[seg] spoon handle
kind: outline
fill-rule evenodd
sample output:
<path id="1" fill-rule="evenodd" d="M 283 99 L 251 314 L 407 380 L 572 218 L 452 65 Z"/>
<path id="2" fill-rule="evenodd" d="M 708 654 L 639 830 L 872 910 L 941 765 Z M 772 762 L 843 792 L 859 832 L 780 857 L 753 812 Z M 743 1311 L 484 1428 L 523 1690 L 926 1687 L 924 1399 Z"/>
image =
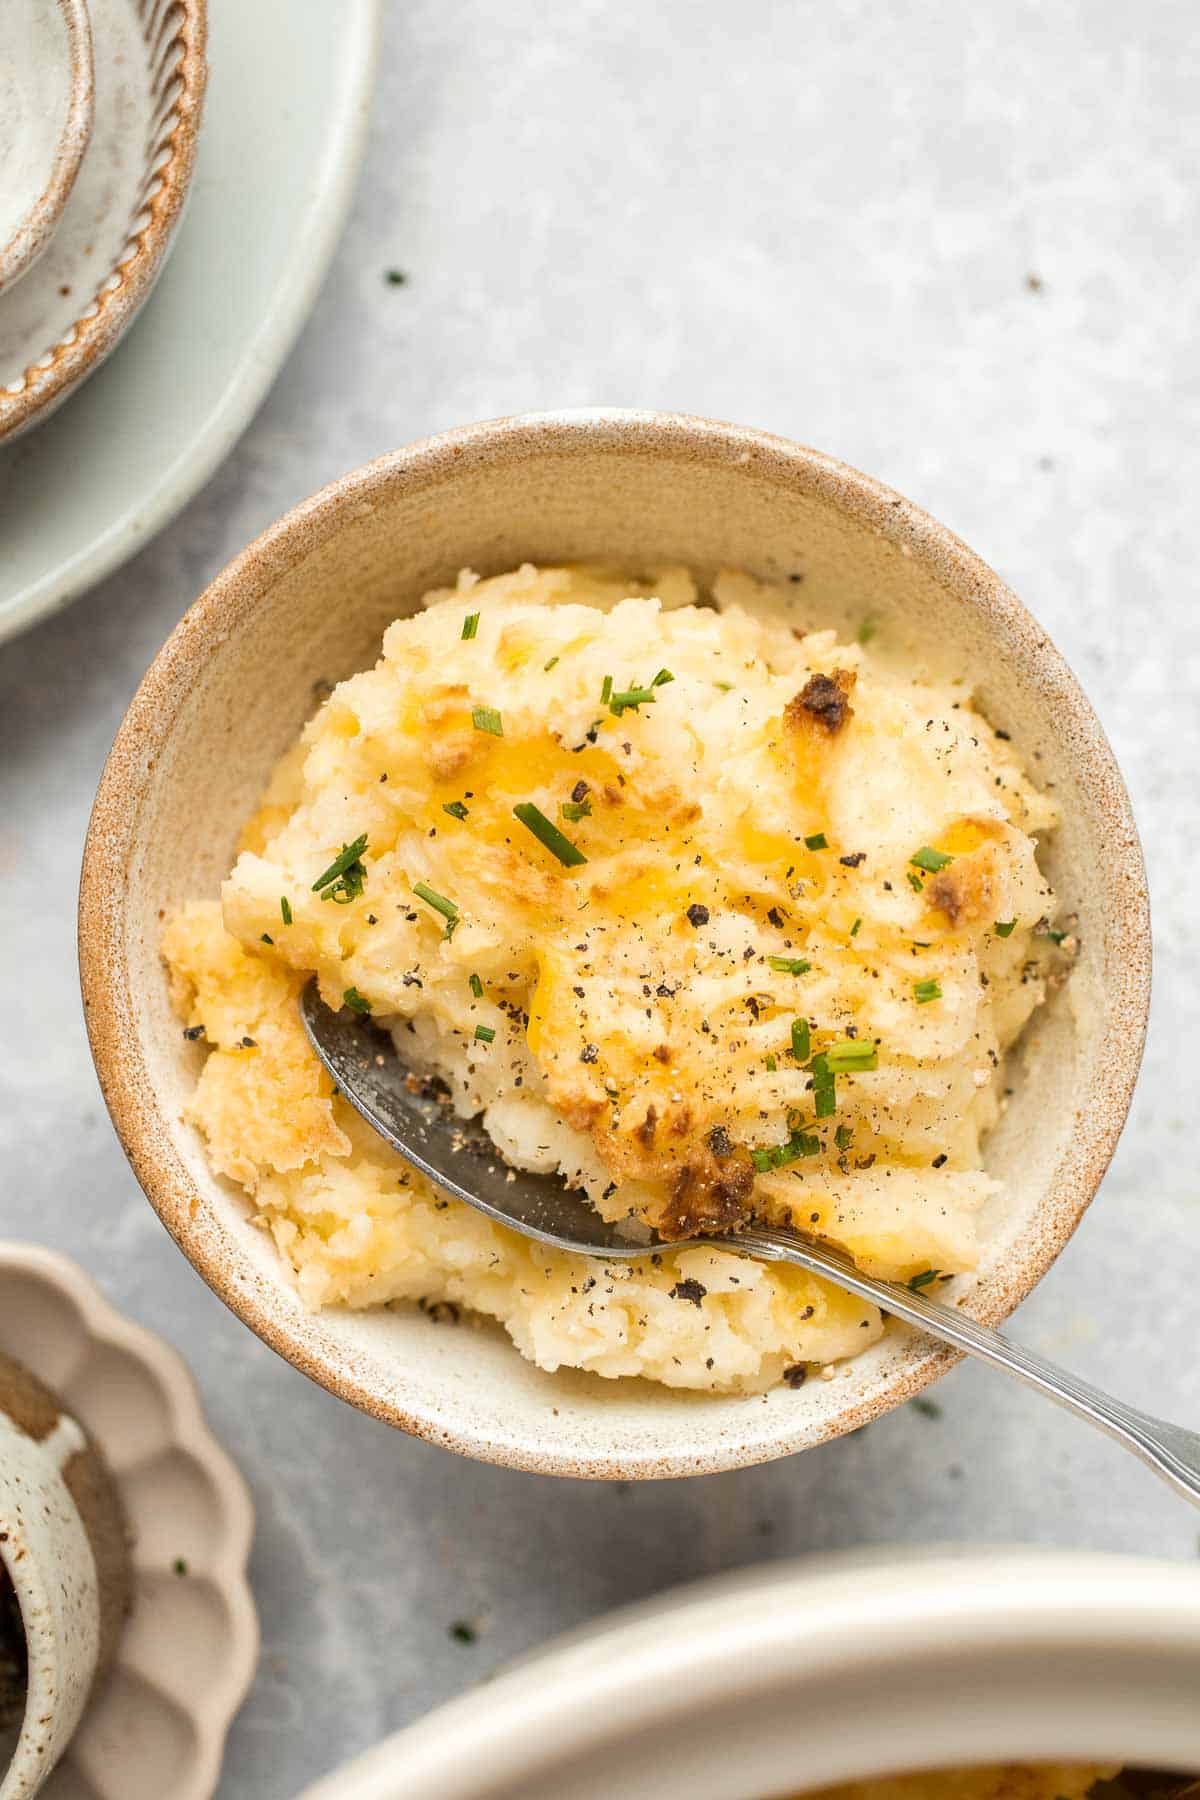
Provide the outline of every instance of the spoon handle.
<path id="1" fill-rule="evenodd" d="M 790 1262 L 830 1280 L 949 1345 L 1005 1370 L 1102 1430 L 1129 1449 L 1181 1494 L 1200 1506 L 1200 1436 L 1120 1402 L 1029 1349 L 920 1291 L 863 1275 L 850 1258 L 834 1248 L 815 1245 L 785 1228 L 753 1226 L 720 1244 L 761 1259 Z"/>

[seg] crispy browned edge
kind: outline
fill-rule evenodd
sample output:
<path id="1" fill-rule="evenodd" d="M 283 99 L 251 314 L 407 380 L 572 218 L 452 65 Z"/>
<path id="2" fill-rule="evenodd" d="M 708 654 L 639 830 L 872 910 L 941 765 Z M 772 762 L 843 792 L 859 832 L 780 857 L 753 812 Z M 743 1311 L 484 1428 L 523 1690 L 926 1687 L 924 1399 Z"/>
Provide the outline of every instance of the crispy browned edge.
<path id="1" fill-rule="evenodd" d="M 338 530 L 344 514 L 398 482 L 419 491 L 452 478 L 458 468 L 606 444 L 623 454 L 730 462 L 747 476 L 814 493 L 923 560 L 949 592 L 980 609 L 1015 649 L 1021 649 L 1078 732 L 1084 782 L 1111 835 L 1110 880 L 1119 933 L 1126 946 L 1113 1003 L 1121 1025 L 1077 1122 L 1072 1149 L 1029 1254 L 979 1287 L 967 1310 L 989 1325 L 1003 1321 L 1042 1277 L 1077 1227 L 1108 1166 L 1129 1108 L 1140 1064 L 1149 1006 L 1151 943 L 1144 865 L 1127 794 L 1101 726 L 1061 654 L 999 577 L 950 531 L 886 486 L 822 453 L 756 430 L 679 414 L 608 411 L 591 415 L 523 415 L 467 426 L 410 445 L 346 474 L 285 515 L 235 558 L 188 610 L 152 664 L 131 703 L 102 774 L 85 846 L 80 893 L 79 946 L 83 998 L 90 1041 L 106 1104 L 135 1174 L 166 1227 L 212 1290 L 269 1345 L 310 1378 L 369 1414 L 455 1451 L 527 1471 L 584 1478 L 643 1479 L 710 1473 L 772 1459 L 847 1433 L 913 1397 L 960 1359 L 946 1347 L 919 1352 L 880 1392 L 816 1426 L 802 1427 L 767 1446 L 723 1442 L 688 1457 L 574 1457 L 405 1413 L 305 1341 L 303 1322 L 265 1293 L 240 1285 L 213 1254 L 194 1222 L 202 1199 L 174 1147 L 145 1063 L 126 981 L 124 946 L 125 893 L 139 801 L 175 713 L 197 680 L 208 639 L 232 633 L 264 589 Z"/>
<path id="2" fill-rule="evenodd" d="M 194 167 L 207 75 L 206 49 L 208 0 L 173 0 L 163 15 L 175 14 L 170 42 L 182 45 L 175 76 L 182 86 L 171 108 L 172 128 L 157 142 L 171 151 L 157 173 L 162 183 L 144 209 L 151 216 L 139 235 L 135 252 L 122 266 L 122 282 L 110 292 L 93 295 L 98 311 L 75 320 L 73 339 L 53 345 L 51 362 L 43 368 L 33 364 L 26 372 L 26 383 L 19 393 L 0 396 L 0 443 L 19 432 L 37 416 L 49 411 L 108 355 L 153 288 L 180 219 Z M 160 61 L 167 43 L 159 48 Z"/>

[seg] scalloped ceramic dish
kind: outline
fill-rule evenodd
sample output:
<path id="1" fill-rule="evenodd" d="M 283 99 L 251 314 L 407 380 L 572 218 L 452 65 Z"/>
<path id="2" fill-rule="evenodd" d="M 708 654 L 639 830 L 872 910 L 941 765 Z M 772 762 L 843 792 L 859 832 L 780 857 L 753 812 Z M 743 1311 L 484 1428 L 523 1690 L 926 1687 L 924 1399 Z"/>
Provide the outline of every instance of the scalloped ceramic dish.
<path id="1" fill-rule="evenodd" d="M 184 205 L 194 164 L 206 76 L 206 0 L 90 0 L 95 102 L 91 139 L 50 239 L 33 267 L 0 297 L 0 441 L 13 436 L 58 406 L 109 354 L 146 300 L 162 267 Z"/>
<path id="2" fill-rule="evenodd" d="M 258 1624 L 245 1573 L 253 1526 L 252 1504 L 241 1476 L 208 1431 L 190 1375 L 177 1354 L 155 1335 L 117 1314 L 82 1270 L 65 1258 L 32 1244 L 0 1242 L 0 1346 L 54 1388 L 105 1451 L 131 1529 L 134 1600 L 109 1679 L 98 1689 L 62 1761 L 42 1791 L 47 1800 L 208 1800 L 215 1793 L 227 1729 L 253 1678 L 258 1656 Z"/>
<path id="3" fill-rule="evenodd" d="M 181 1247 L 209 1284 L 254 1330 L 304 1372 L 375 1416 L 468 1454 L 545 1473 L 630 1478 L 709 1472 L 786 1454 L 851 1430 L 916 1393 L 953 1363 L 953 1354 L 896 1328 L 831 1379 L 750 1398 L 714 1398 L 531 1366 L 496 1328 L 438 1328 L 416 1309 L 310 1314 L 302 1308 L 268 1237 L 252 1227 L 244 1201 L 210 1172 L 199 1137 L 180 1117 L 202 1059 L 171 1012 L 159 950 L 162 917 L 188 899 L 215 894 L 268 772 L 312 710 L 314 684 L 372 665 L 386 624 L 467 565 L 487 575 L 526 560 L 602 560 L 629 568 L 686 562 L 705 581 L 724 563 L 776 580 L 801 574 L 804 618 L 831 624 L 872 614 L 897 641 L 916 629 L 974 676 L 987 717 L 1010 731 L 1063 805 L 1045 866 L 1065 912 L 1078 912 L 1082 951 L 1068 985 L 1042 1009 L 1012 1071 L 1013 1099 L 985 1154 L 1009 1188 L 985 1219 L 983 1261 L 964 1304 L 987 1323 L 1005 1319 L 1066 1243 L 1103 1175 L 1124 1120 L 1140 1060 L 1149 995 L 1149 933 L 1143 866 L 1126 795 L 1099 724 L 1066 665 L 1018 600 L 954 535 L 887 488 L 817 452 L 749 430 L 674 415 L 603 411 L 523 417 L 465 428 L 400 451 L 348 475 L 293 511 L 235 560 L 184 617 L 135 695 L 103 775 L 85 851 L 80 907 L 81 974 L 91 1042 L 107 1103 L 140 1182 Z"/>

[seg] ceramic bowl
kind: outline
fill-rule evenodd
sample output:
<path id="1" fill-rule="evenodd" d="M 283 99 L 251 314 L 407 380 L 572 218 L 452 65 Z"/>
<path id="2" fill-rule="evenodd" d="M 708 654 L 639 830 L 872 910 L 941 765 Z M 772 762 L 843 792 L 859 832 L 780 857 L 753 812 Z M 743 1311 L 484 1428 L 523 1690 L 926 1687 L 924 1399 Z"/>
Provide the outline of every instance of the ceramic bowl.
<path id="1" fill-rule="evenodd" d="M 21 1619 L 27 1668 L 23 1708 L 17 1721 L 0 1723 L 0 1800 L 28 1800 L 43 1787 L 74 1733 L 95 1681 L 111 1667 L 130 1602 L 130 1572 L 125 1520 L 113 1481 L 101 1452 L 59 1398 L 20 1363 L 0 1353 L 0 1569 L 6 1571 Z"/>
<path id="2" fill-rule="evenodd" d="M 766 1800 L 812 1787 L 888 1774 L 993 1762 L 1129 1763 L 1199 1773 L 1200 1569 L 1138 1559 L 1068 1553 L 964 1550 L 937 1554 L 871 1553 L 773 1566 L 679 1591 L 593 1626 L 424 1718 L 308 1792 L 300 1800 L 608 1800 Z"/>
<path id="3" fill-rule="evenodd" d="M 726 563 L 795 582 L 806 621 L 874 616 L 890 639 L 915 630 L 968 668 L 990 720 L 1008 729 L 1063 805 L 1047 867 L 1066 911 L 1078 913 L 1082 952 L 1068 985 L 1040 1013 L 1010 1078 L 1014 1097 L 987 1147 L 987 1164 L 1008 1185 L 986 1221 L 986 1249 L 966 1306 L 986 1322 L 1002 1321 L 1045 1271 L 1075 1228 L 1107 1165 L 1124 1119 L 1140 1059 L 1148 1003 L 1149 931 L 1142 861 L 1126 795 L 1101 729 L 1062 657 L 1001 581 L 946 529 L 880 484 L 812 450 L 737 427 L 670 415 L 603 411 L 519 418 L 466 428 L 394 453 L 343 478 L 286 516 L 235 560 L 187 613 L 134 696 L 102 778 L 85 852 L 79 920 L 83 991 L 93 1051 L 113 1120 L 146 1193 L 196 1269 L 249 1326 L 305 1373 L 372 1414 L 456 1450 L 545 1473 L 631 1478 L 706 1472 L 777 1457 L 844 1432 L 911 1397 L 953 1362 L 951 1354 L 897 1329 L 831 1379 L 750 1399 L 702 1397 L 572 1372 L 549 1376 L 521 1359 L 498 1329 L 436 1330 L 418 1310 L 305 1313 L 244 1202 L 209 1172 L 198 1136 L 180 1117 L 202 1059 L 171 1011 L 158 950 L 163 917 L 190 898 L 216 894 L 268 772 L 314 708 L 314 685 L 373 664 L 386 623 L 467 564 L 485 575 L 530 560 L 603 559 L 632 568 L 686 561 L 704 578 Z"/>
<path id="4" fill-rule="evenodd" d="M 133 1603 L 122 1630 L 114 1632 L 112 1531 L 97 1531 L 95 1484 L 83 1489 L 73 1466 L 66 1471 L 94 1543 L 101 1576 L 100 1667 L 104 1672 L 45 1792 L 45 1800 L 211 1800 L 218 1787 L 226 1734 L 255 1674 L 260 1636 L 246 1569 L 254 1523 L 250 1495 L 238 1471 L 212 1436 L 190 1374 L 176 1352 L 158 1336 L 115 1311 L 86 1273 L 67 1258 L 38 1245 L 0 1240 L 0 1371 L 6 1352 L 53 1386 L 71 1417 L 102 1450 L 116 1504 L 129 1529 L 129 1565 L 119 1564 Z M 10 1799 L 0 1773 L 0 1800 Z M 4 1768 L 3 1736 L 0 1732 L 0 1772 Z"/>
<path id="5" fill-rule="evenodd" d="M 45 249 L 73 187 L 90 138 L 94 104 L 92 42 L 86 0 L 9 0 L 0 13 L 0 242 L 0 292 L 22 275 Z"/>
<path id="6" fill-rule="evenodd" d="M 94 120 L 87 148 L 52 234 L 34 266 L 0 296 L 0 442 L 48 414 L 105 359 L 136 316 L 160 272 L 182 212 L 194 164 L 205 83 L 206 0 L 91 0 L 90 14 L 94 71 Z"/>

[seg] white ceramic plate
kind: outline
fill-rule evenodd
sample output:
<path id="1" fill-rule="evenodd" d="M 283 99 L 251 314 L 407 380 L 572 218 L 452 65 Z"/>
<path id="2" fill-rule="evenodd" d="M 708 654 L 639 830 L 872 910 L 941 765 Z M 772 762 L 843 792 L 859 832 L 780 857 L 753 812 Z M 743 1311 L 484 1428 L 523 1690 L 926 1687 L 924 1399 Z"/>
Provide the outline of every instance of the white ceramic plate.
<path id="1" fill-rule="evenodd" d="M 20 1360 L 57 1393 L 102 1447 L 112 1468 L 132 1535 L 134 1602 L 111 1675 L 88 1707 L 66 1754 L 43 1790 L 43 1800 L 208 1800 L 215 1794 L 227 1730 L 253 1678 L 258 1656 L 258 1624 L 245 1574 L 254 1518 L 243 1478 L 210 1434 L 187 1368 L 164 1340 L 117 1314 L 77 1264 L 36 1245 L 0 1241 L 0 1349 Z"/>
<path id="2" fill-rule="evenodd" d="M 672 1593 L 592 1625 L 436 1711 L 305 1793 L 301 1800 L 638 1800 L 753 1800 L 885 1773 L 1003 1761 L 1126 1762 L 1200 1772 L 1200 1568 L 1089 1552 L 966 1550 L 862 1552 L 752 1570 Z"/>
<path id="3" fill-rule="evenodd" d="M 347 209 L 363 146 L 376 57 L 381 0 L 223 0 L 210 8 L 207 108 L 187 215 L 162 281 L 120 350 L 57 414 L 0 454 L 0 641 L 81 594 L 165 525 L 209 477 L 248 422 L 278 371 L 314 300 Z"/>

